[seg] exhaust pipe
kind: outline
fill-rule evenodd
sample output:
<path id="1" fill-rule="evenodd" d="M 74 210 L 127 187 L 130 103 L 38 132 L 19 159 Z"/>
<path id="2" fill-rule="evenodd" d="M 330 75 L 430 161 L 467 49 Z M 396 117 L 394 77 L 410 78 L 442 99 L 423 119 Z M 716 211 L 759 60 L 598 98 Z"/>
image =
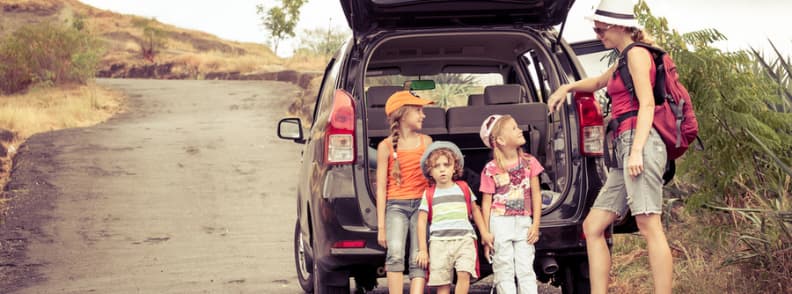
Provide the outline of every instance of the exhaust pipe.
<path id="1" fill-rule="evenodd" d="M 557 272 L 559 268 L 559 267 L 554 257 L 545 257 L 540 259 L 540 264 L 542 271 L 546 274 L 551 275 Z"/>

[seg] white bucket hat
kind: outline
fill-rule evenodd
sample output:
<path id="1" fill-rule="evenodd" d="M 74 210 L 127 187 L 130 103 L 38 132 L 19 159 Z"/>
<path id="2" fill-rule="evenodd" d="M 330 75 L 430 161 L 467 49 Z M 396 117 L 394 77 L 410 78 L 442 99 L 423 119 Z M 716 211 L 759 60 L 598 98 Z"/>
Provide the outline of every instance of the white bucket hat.
<path id="1" fill-rule="evenodd" d="M 642 29 L 642 26 L 638 22 L 634 14 L 634 4 L 632 0 L 602 0 L 593 15 L 587 16 L 584 18 L 591 21 L 597 21 L 613 25 Z"/>

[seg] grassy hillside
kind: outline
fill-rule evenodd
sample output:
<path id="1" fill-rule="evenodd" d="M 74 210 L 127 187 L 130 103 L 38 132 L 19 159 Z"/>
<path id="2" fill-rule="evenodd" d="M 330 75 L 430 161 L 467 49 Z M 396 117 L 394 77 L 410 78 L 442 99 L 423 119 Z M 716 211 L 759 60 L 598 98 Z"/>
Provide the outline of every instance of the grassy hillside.
<path id="1" fill-rule="evenodd" d="M 98 75 L 108 77 L 200 78 L 204 78 L 208 75 L 217 77 L 219 73 L 232 73 L 249 74 L 281 71 L 286 69 L 303 70 L 321 70 L 322 64 L 280 59 L 266 45 L 228 41 L 207 33 L 184 29 L 150 20 L 148 26 L 160 32 L 166 46 L 151 60 L 146 60 L 141 50 L 141 43 L 145 43 L 146 38 L 140 23 L 147 20 L 141 17 L 116 13 L 91 7 L 76 0 L 2 0 L 0 4 L 0 38 L 4 38 L 17 29 L 25 25 L 46 22 L 71 24 L 75 21 L 81 21 L 85 29 L 99 37 L 104 42 L 104 54 L 101 59 Z"/>

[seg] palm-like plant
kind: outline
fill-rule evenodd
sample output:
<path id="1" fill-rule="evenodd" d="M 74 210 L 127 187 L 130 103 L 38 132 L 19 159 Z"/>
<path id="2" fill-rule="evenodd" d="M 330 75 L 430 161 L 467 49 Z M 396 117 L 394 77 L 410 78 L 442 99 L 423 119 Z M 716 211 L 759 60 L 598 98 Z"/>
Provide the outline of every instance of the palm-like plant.
<path id="1" fill-rule="evenodd" d="M 789 281 L 792 277 L 792 197 L 790 190 L 792 175 L 789 166 L 792 161 L 792 124 L 790 79 L 792 72 L 788 58 L 783 58 L 773 45 L 777 59 L 769 61 L 757 51 L 724 52 L 712 46 L 713 42 L 727 39 L 724 35 L 712 29 L 683 34 L 669 28 L 666 19 L 652 16 L 645 2 L 636 5 L 636 11 L 645 28 L 676 61 L 681 80 L 691 94 L 698 119 L 701 137 L 707 147 L 704 152 L 688 152 L 681 164 L 682 178 L 699 189 L 685 199 L 687 206 L 702 213 L 713 210 L 699 210 L 704 207 L 735 216 L 737 231 L 734 235 L 738 249 L 726 263 L 741 262 L 759 265 L 763 273 L 777 274 L 777 281 Z"/>

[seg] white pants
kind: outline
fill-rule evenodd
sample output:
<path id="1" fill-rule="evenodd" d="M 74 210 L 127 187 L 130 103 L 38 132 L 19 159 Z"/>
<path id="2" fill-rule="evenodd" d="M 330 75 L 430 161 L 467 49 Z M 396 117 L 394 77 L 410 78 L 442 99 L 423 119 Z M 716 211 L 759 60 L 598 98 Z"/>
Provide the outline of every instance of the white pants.
<path id="1" fill-rule="evenodd" d="M 533 266 L 535 247 L 527 242 L 527 235 L 532 224 L 532 216 L 490 216 L 490 229 L 494 237 L 494 253 L 493 260 L 494 282 L 498 293 L 502 294 L 517 293 L 517 288 L 515 284 L 515 275 L 519 286 L 519 294 L 539 293 Z"/>

